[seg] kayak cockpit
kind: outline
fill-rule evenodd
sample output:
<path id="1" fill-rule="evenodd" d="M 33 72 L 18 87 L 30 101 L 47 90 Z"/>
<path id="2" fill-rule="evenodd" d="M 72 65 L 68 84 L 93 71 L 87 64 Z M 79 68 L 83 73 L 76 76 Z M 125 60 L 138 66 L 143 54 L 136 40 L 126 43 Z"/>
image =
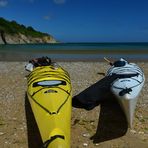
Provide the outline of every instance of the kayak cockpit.
<path id="1" fill-rule="evenodd" d="M 61 85 L 66 85 L 66 82 L 61 80 L 42 80 L 44 81 L 40 81 L 33 83 L 33 87 L 41 86 L 44 87 L 48 87 L 53 86 L 51 87 Z"/>

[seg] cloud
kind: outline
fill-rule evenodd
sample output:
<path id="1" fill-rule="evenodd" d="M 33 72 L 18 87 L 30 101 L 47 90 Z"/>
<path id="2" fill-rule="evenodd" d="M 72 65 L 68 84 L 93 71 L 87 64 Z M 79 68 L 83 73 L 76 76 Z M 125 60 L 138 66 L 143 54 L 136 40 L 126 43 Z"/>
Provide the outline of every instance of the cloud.
<path id="1" fill-rule="evenodd" d="M 51 20 L 51 16 L 47 15 L 42 18 L 45 20 Z"/>
<path id="2" fill-rule="evenodd" d="M 30 3 L 34 3 L 36 1 L 34 0 L 29 0 Z"/>
<path id="3" fill-rule="evenodd" d="M 8 2 L 7 0 L 0 0 L 0 7 L 4 7 L 7 6 Z"/>
<path id="4" fill-rule="evenodd" d="M 45 20 L 52 20 L 54 16 L 51 12 L 48 13 L 43 16 L 44 21 Z"/>
<path id="5" fill-rule="evenodd" d="M 53 3 L 59 4 L 63 4 L 67 1 L 65 0 L 52 0 L 55 2 Z"/>

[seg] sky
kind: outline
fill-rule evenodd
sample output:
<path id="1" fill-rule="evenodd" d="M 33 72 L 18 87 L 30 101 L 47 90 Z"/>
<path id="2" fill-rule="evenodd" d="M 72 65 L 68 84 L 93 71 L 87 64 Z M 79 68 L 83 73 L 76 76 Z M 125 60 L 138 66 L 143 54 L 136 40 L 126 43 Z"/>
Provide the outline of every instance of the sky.
<path id="1" fill-rule="evenodd" d="M 35 29 L 39 31 L 51 34 L 56 40 L 63 42 L 148 42 L 148 0 L 0 0 L 0 16 L 10 21 L 14 20 L 20 24 L 27 26 L 31 26 Z"/>

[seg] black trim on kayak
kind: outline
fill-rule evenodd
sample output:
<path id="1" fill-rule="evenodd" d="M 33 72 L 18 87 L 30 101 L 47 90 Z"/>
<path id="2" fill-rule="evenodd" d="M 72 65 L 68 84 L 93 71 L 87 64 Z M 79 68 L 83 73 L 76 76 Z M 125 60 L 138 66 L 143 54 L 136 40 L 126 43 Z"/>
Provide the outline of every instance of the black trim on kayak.
<path id="1" fill-rule="evenodd" d="M 57 77 L 57 76 L 61 78 L 66 79 L 70 80 L 68 79 L 70 78 L 66 75 L 64 75 L 60 73 L 51 74 L 49 70 L 48 74 L 47 72 L 45 73 L 46 72 L 41 73 L 36 76 L 38 78 L 39 77 L 48 76 L 49 77 L 50 76 Z M 33 76 L 32 76 L 28 78 L 28 81 L 33 81 L 31 80 L 35 77 Z M 59 75 L 60 75 L 61 76 L 59 76 Z"/>
<path id="2" fill-rule="evenodd" d="M 50 73 L 54 73 L 51 75 L 58 75 L 59 74 L 67 78 L 68 80 L 69 78 L 69 76 L 68 71 L 67 73 L 64 69 L 60 68 L 64 71 L 62 72 L 61 72 L 54 70 L 55 71 L 51 70 L 47 71 L 48 70 L 40 72 L 38 75 L 49 74 Z M 30 79 L 33 79 L 31 77 L 34 75 L 35 71 L 33 71 L 29 74 L 28 78 L 30 82 Z"/>
<path id="3" fill-rule="evenodd" d="M 138 83 L 142 83 L 143 81 L 140 82 L 140 81 L 134 78 L 130 78 L 133 80 L 137 81 Z"/>
<path id="4" fill-rule="evenodd" d="M 118 89 L 122 90 L 119 92 L 119 96 L 124 96 L 127 92 L 129 94 L 132 90 L 134 88 L 138 86 L 143 83 L 144 79 L 142 76 L 142 81 L 140 81 L 134 78 L 135 77 L 133 73 L 131 76 L 132 77 L 129 77 L 125 78 L 127 77 L 119 77 L 119 79 L 117 79 L 112 83 L 111 87 L 116 88 L 114 89 Z M 129 80 L 132 80 L 137 81 L 139 83 L 136 85 L 132 86 L 128 88 L 123 88 L 115 86 L 114 87 L 114 83 L 120 79 L 124 80 L 128 80 L 128 78 L 129 78 L 131 78 Z M 138 72 L 137 74 L 140 75 Z M 117 73 L 116 75 L 118 75 Z M 122 75 L 124 75 L 123 73 Z M 120 75 L 121 75 L 121 74 L 120 73 Z M 132 75 L 133 75 L 134 76 L 132 76 Z M 115 75 L 115 77 L 116 77 L 116 76 Z M 117 78 L 118 78 L 118 77 L 117 76 Z M 135 74 L 135 75 L 136 75 L 136 74 Z"/>
<path id="5" fill-rule="evenodd" d="M 122 79 L 134 77 L 139 75 L 139 73 L 131 74 L 120 74 L 112 73 L 112 77 L 113 76 L 117 78 Z"/>
<path id="6" fill-rule="evenodd" d="M 138 73 L 142 75 L 142 71 L 136 70 L 138 69 L 125 68 L 119 68 L 121 69 L 117 69 L 113 70 L 116 71 L 113 73 L 124 73 L 122 74 L 126 73 L 125 74 L 128 72 L 133 73 Z M 111 74 L 112 74 L 112 70 L 108 73 Z"/>
<path id="7" fill-rule="evenodd" d="M 62 90 L 68 94 L 69 96 L 71 92 L 72 91 L 69 92 L 60 87 L 55 87 L 61 89 Z"/>
<path id="8" fill-rule="evenodd" d="M 67 101 L 70 95 L 70 93 L 64 102 L 63 102 L 59 108 L 58 107 L 57 113 L 59 113 L 59 112 L 62 107 Z"/>
<path id="9" fill-rule="evenodd" d="M 29 95 L 32 100 L 44 110 L 51 115 L 56 114 L 58 114 L 60 110 L 67 101 L 70 96 L 71 91 L 68 93 L 67 91 L 68 95 L 67 98 L 65 100 L 60 106 L 57 110 L 56 112 L 52 112 L 47 109 L 39 103 L 33 98 L 34 97 Z"/>
<path id="10" fill-rule="evenodd" d="M 49 65 L 47 66 L 40 66 L 37 68 L 36 66 L 31 73 L 28 75 L 30 75 L 35 72 L 39 70 L 39 71 L 44 69 L 45 68 L 49 67 L 48 68 L 53 70 L 49 70 L 51 71 L 56 71 L 57 69 L 54 69 L 53 66 Z M 60 69 L 61 67 L 59 65 L 58 69 Z M 64 71 L 65 73 L 65 70 Z"/>
<path id="11" fill-rule="evenodd" d="M 41 66 L 40 69 L 33 69 L 33 71 L 27 76 L 31 77 L 35 72 L 39 70 L 40 71 L 44 69 L 44 68 L 48 68 L 44 66 Z M 49 70 L 41 71 L 44 72 L 56 72 L 61 74 L 62 73 L 58 71 L 56 70 L 58 69 L 53 69 L 52 67 L 48 66 Z M 67 71 L 65 71 L 62 67 L 57 68 L 59 69 L 60 68 L 64 71 L 63 72 L 61 72 L 66 75 L 69 75 Z M 51 69 L 52 69 L 52 70 L 51 71 Z"/>
<path id="12" fill-rule="evenodd" d="M 121 71 L 124 75 L 124 72 L 129 72 L 138 73 L 142 76 L 143 75 L 143 71 L 138 67 L 134 68 L 130 67 L 123 67 L 119 68 L 121 67 L 117 68 L 113 67 L 109 69 L 107 73 L 109 74 L 107 75 L 111 75 L 112 73 L 113 68 L 116 74 L 117 73 L 121 73 Z"/>
<path id="13" fill-rule="evenodd" d="M 47 109 L 44 107 L 39 103 L 32 97 L 29 95 L 32 100 L 44 110 L 51 115 L 52 115 L 52 112 L 51 112 Z"/>
<path id="14" fill-rule="evenodd" d="M 65 137 L 62 135 L 56 135 L 52 136 L 50 139 L 46 140 L 43 144 L 43 147 L 40 148 L 48 148 L 49 144 L 54 140 L 58 138 L 65 140 Z"/>
<path id="15" fill-rule="evenodd" d="M 58 88 L 62 90 L 68 94 L 69 96 L 70 94 L 70 93 L 62 88 L 57 86 L 58 87 L 52 86 L 54 87 L 51 86 L 47 86 L 49 87 L 44 87 L 38 90 L 31 95 L 33 97 L 35 94 L 44 89 L 51 88 Z"/>
<path id="16" fill-rule="evenodd" d="M 113 85 L 111 86 L 117 89 L 125 89 L 120 87 L 118 87 Z M 132 88 L 131 89 L 140 85 L 142 83 L 136 85 L 134 86 L 128 88 Z"/>

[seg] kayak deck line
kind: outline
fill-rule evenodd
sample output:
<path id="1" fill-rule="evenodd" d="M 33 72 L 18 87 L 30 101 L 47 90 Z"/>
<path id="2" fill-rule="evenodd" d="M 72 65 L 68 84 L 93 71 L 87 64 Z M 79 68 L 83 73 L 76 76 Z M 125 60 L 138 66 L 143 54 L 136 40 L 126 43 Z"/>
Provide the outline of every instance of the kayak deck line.
<path id="1" fill-rule="evenodd" d="M 46 140 L 43 144 L 43 148 L 48 148 L 49 144 L 53 141 L 58 138 L 65 140 L 65 137 L 62 135 L 55 135 L 50 138 L 51 139 Z"/>
<path id="2" fill-rule="evenodd" d="M 35 98 L 30 97 L 33 101 L 45 111 L 49 114 L 52 115 L 52 114 L 49 110 L 44 107 L 34 99 Z M 28 96 L 30 96 L 29 93 Z"/>
<path id="3" fill-rule="evenodd" d="M 137 77 L 141 74 L 137 73 L 133 74 L 118 74 L 112 73 L 111 77 L 112 76 L 113 76 L 117 77 L 111 85 L 111 87 L 118 89 L 122 89 L 122 91 L 127 90 L 127 89 L 131 91 L 127 91 L 127 93 L 132 91 L 132 88 L 136 87 L 143 83 L 144 79 L 143 78 L 141 82 L 135 78 L 133 77 Z M 127 88 L 128 87 L 125 88 L 114 86 L 114 83 L 117 81 L 119 81 L 119 79 L 124 79 L 121 81 L 120 82 L 130 81 L 133 80 L 138 82 L 138 84 Z M 119 94 L 120 96 L 120 93 Z"/>
<path id="4" fill-rule="evenodd" d="M 135 65 L 128 63 L 128 66 L 123 67 L 125 66 L 121 67 L 116 67 L 112 66 L 107 72 L 109 74 L 119 72 L 117 73 L 122 73 L 127 72 L 125 73 L 129 72 L 132 73 L 130 72 L 137 73 L 143 75 L 143 72 L 141 68 L 136 65 Z M 132 70 L 131 68 L 132 66 Z M 113 70 L 114 68 L 114 72 Z"/>
<path id="5" fill-rule="evenodd" d="M 125 89 L 123 88 L 111 85 L 111 87 L 118 89 Z M 134 86 L 130 87 L 131 89 L 140 85 L 142 83 L 138 84 Z"/>
<path id="6" fill-rule="evenodd" d="M 68 94 L 70 95 L 70 93 L 62 88 L 60 87 L 54 87 L 48 86 L 50 87 L 44 87 L 38 90 L 31 95 L 33 97 L 35 94 L 44 89 L 55 88 L 61 89 L 62 90 Z M 58 93 L 58 92 L 57 91 L 57 93 Z"/>
<path id="7" fill-rule="evenodd" d="M 36 100 L 33 96 L 31 96 L 28 94 L 32 100 L 44 110 L 49 114 L 51 114 L 49 115 L 57 114 L 61 111 L 60 110 L 62 107 L 67 101 L 70 96 L 70 93 L 68 93 L 68 95 L 64 102 L 61 104 L 57 110 L 57 111 L 52 112 L 48 110 L 48 109 L 43 106 L 38 102 Z"/>

